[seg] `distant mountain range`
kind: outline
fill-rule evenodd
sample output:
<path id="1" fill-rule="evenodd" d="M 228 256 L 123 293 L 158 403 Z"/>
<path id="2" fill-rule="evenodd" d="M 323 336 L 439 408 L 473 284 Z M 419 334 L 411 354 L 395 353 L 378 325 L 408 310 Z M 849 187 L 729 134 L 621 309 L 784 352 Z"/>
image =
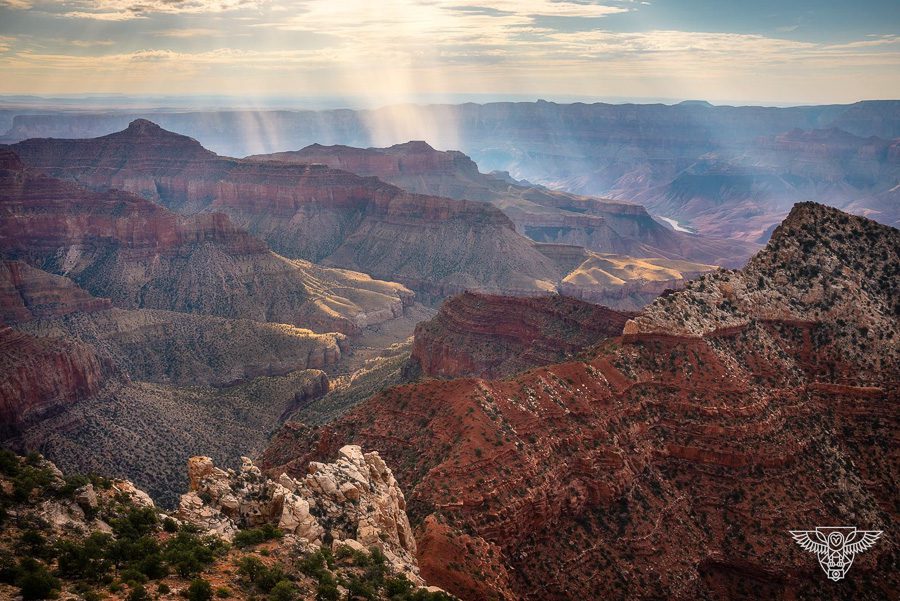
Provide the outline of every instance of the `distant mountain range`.
<path id="1" fill-rule="evenodd" d="M 148 118 L 164 127 L 196 138 L 214 151 L 234 156 L 295 150 L 314 144 L 339 144 L 367 148 L 424 139 L 436 148 L 460 150 L 473 158 L 483 170 L 508 171 L 513 177 L 572 193 L 640 202 L 654 215 L 672 219 L 693 232 L 751 242 L 763 241 L 796 201 L 817 200 L 890 224 L 899 223 L 897 139 L 900 135 L 900 101 L 886 100 L 840 105 L 790 107 L 716 106 L 700 102 L 673 104 L 558 104 L 544 101 L 448 105 L 406 105 L 367 110 L 288 111 L 219 110 L 202 112 L 142 111 L 30 114 L 22 110 L 5 113 L 9 126 L 7 142 L 36 137 L 95 137 L 123 129 L 136 117 Z M 816 163 L 829 165 L 827 172 L 800 159 L 782 160 L 786 150 L 799 147 L 817 156 Z M 846 159 L 850 146 L 858 149 L 851 161 Z"/>

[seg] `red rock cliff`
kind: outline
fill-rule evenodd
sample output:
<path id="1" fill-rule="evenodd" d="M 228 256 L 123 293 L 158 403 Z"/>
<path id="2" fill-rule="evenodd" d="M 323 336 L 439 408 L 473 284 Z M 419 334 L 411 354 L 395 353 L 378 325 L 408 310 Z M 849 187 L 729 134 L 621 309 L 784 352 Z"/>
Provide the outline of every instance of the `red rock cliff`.
<path id="1" fill-rule="evenodd" d="M 533 297 L 504 297 L 467 293 L 447 300 L 433 319 L 416 327 L 412 358 L 427 376 L 450 378 L 469 376 L 502 377 L 536 366 L 557 362 L 605 339 L 621 335 L 624 325 L 631 315 L 566 297 L 555 296 Z"/>

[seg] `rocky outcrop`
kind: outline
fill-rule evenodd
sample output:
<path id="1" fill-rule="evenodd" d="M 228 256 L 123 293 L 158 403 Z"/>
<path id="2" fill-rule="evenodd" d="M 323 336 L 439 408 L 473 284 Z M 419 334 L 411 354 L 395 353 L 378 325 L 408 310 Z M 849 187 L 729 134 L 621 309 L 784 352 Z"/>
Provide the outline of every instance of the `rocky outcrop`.
<path id="1" fill-rule="evenodd" d="M 344 546 L 360 550 L 379 548 L 398 572 L 405 573 L 414 583 L 423 584 L 418 572 L 415 541 L 406 513 L 405 498 L 391 472 L 377 452 L 363 453 L 360 447 L 351 445 L 339 448 L 337 461 L 330 463 L 311 462 L 305 475 L 296 479 L 282 473 L 277 479 L 269 479 L 246 457 L 239 471 L 218 469 L 209 457 L 193 457 L 188 461 L 189 492 L 181 497 L 177 517 L 226 540 L 232 540 L 238 529 L 256 527 L 266 524 L 274 525 L 309 548 L 321 548 L 328 540 L 333 548 Z"/>
<path id="2" fill-rule="evenodd" d="M 790 137 L 794 129 L 808 132 L 842 130 L 864 141 L 873 136 L 892 142 L 900 135 L 900 102 L 888 100 L 839 105 L 798 107 L 718 106 L 695 103 L 633 105 L 533 102 L 387 107 L 375 110 L 191 112 L 187 113 L 15 115 L 9 136 L 16 140 L 39 136 L 63 138 L 99 136 L 121 129 L 133 118 L 146 115 L 169 129 L 196 137 L 211 148 L 237 156 L 298 148 L 318 142 L 363 147 L 426 139 L 439 148 L 456 148 L 468 154 L 485 170 L 502 170 L 550 188 L 598 197 L 610 197 L 643 204 L 652 214 L 675 219 L 706 235 L 730 234 L 740 239 L 742 249 L 722 247 L 718 250 L 749 257 L 761 232 L 783 219 L 793 203 L 814 198 L 895 226 L 896 212 L 896 169 L 875 156 L 858 155 L 848 162 L 837 186 L 830 176 L 820 178 L 819 167 L 841 174 L 843 158 L 832 159 L 848 145 L 843 136 L 811 133 L 807 142 L 797 135 L 778 156 L 783 162 L 769 161 L 766 138 Z M 730 177 L 705 177 L 703 165 L 711 156 L 724 162 L 736 161 Z M 709 255 L 692 259 L 736 268 L 740 262 L 721 263 Z M 631 251 L 603 247 L 595 250 L 627 254 Z M 870 176 L 880 171 L 890 176 L 874 179 Z M 812 148 L 832 145 L 837 152 Z M 796 169 L 801 161 L 813 167 Z M 684 208 L 678 215 L 667 211 Z M 891 199 L 878 198 L 887 192 Z"/>
<path id="3" fill-rule="evenodd" d="M 165 598 L 187 597 L 201 582 L 217 591 L 217 597 L 248 598 L 260 594 L 306 599 L 357 596 L 349 591 L 363 591 L 367 599 L 387 601 L 399 598 L 448 601 L 454 598 L 421 580 L 415 558 L 401 543 L 398 532 L 412 536 L 402 505 L 402 496 L 388 470 L 375 453 L 362 454 L 358 447 L 347 447 L 335 463 L 321 466 L 317 474 L 343 489 L 354 502 L 332 502 L 333 495 L 319 494 L 308 501 L 279 483 L 268 481 L 247 461 L 239 474 L 222 472 L 203 456 L 191 460 L 192 487 L 204 495 L 221 494 L 225 511 L 232 507 L 245 517 L 232 546 L 223 541 L 218 530 L 208 535 L 209 518 L 201 511 L 189 512 L 185 521 L 156 507 L 148 495 L 127 480 L 63 472 L 36 452 L 22 458 L 6 450 L 0 451 L 0 494 L 7 519 L 0 533 L 6 572 L 0 590 L 4 598 L 39 597 L 68 599 L 99 594 L 116 572 L 123 574 L 123 581 L 115 587 L 122 597 L 146 596 L 148 588 Z M 327 546 L 298 533 L 295 517 L 302 514 L 314 524 L 334 524 L 333 533 L 341 534 L 360 520 L 361 535 L 331 540 Z M 356 497 L 350 487 L 365 485 L 367 489 Z M 193 499 L 211 511 L 192 491 L 184 499 Z M 33 573 L 43 577 L 37 585 Z M 246 524 L 264 524 L 264 529 Z"/>
<path id="4" fill-rule="evenodd" d="M 409 193 L 381 181 L 322 166 L 231 159 L 208 152 L 195 141 L 164 130 L 144 120 L 137 120 L 122 132 L 90 140 L 29 140 L 13 146 L 27 164 L 54 176 L 73 180 L 95 189 L 123 188 L 181 212 L 222 212 L 284 256 L 356 270 L 419 288 L 428 294 L 441 295 L 473 288 L 497 292 L 539 291 L 551 289 L 557 274 L 554 267 L 528 240 L 517 234 L 507 216 L 490 205 Z"/>
<path id="5" fill-rule="evenodd" d="M 446 300 L 434 318 L 416 327 L 411 359 L 428 376 L 447 378 L 471 376 L 494 378 L 507 376 L 536 366 L 563 361 L 584 349 L 609 338 L 621 335 L 624 324 L 633 314 L 621 313 L 607 308 L 560 296 L 529 298 L 503 297 L 466 293 Z"/>
<path id="6" fill-rule="evenodd" d="M 226 215 L 214 213 L 183 217 L 138 196 L 116 190 L 92 192 L 24 168 L 14 153 L 0 150 L 0 215 L 0 249 L 5 255 L 70 278 L 93 295 L 110 299 L 122 308 L 152 308 L 292 324 L 322 331 L 358 332 L 361 327 L 396 317 L 413 296 L 401 285 L 375 280 L 363 274 L 323 268 L 304 261 L 291 261 L 270 252 L 263 243 L 233 225 Z"/>
<path id="7" fill-rule="evenodd" d="M 132 310 L 113 309 L 96 312 L 71 314 L 63 318 L 43 319 L 17 325 L 17 329 L 31 335 L 54 340 L 68 340 L 91 346 L 94 352 L 108 359 L 134 380 L 189 386 L 196 385 L 232 386 L 263 376 L 278 376 L 305 369 L 325 369 L 337 364 L 350 343 L 345 336 L 337 333 L 321 334 L 287 325 L 154 310 Z"/>
<path id="8" fill-rule="evenodd" d="M 839 597 L 812 557 L 798 548 L 785 532 L 821 523 L 851 523 L 886 532 L 897 528 L 900 517 L 892 501 L 900 463 L 894 442 L 898 421 L 898 323 L 893 282 L 897 279 L 899 231 L 816 204 L 798 205 L 745 271 L 712 273 L 659 300 L 625 326 L 623 335 L 605 342 L 585 359 L 538 368 L 505 380 L 431 380 L 387 390 L 316 432 L 290 423 L 275 437 L 263 460 L 273 473 L 301 473 L 307 462 L 353 441 L 373 446 L 390 462 L 409 497 L 410 514 L 420 549 L 442 554 L 419 560 L 425 577 L 455 593 L 509 599 L 618 598 L 728 598 Z M 853 568 L 864 598 L 878 599 L 897 589 L 895 546 L 884 544 L 856 558 Z M 494 577 L 473 583 L 466 577 L 473 564 L 454 560 L 462 535 L 485 552 L 476 569 Z"/>

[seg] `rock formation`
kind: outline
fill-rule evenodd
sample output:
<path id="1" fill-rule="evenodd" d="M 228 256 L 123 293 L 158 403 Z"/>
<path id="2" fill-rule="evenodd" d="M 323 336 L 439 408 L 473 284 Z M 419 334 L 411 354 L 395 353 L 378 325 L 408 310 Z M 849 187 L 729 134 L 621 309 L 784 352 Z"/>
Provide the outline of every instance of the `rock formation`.
<path id="1" fill-rule="evenodd" d="M 628 202 L 575 195 L 480 172 L 474 161 L 459 151 L 437 151 L 425 142 L 418 141 L 395 145 L 388 148 L 357 148 L 314 144 L 301 150 L 248 157 L 252 159 L 304 164 L 321 164 L 366 176 L 374 176 L 412 192 L 488 202 L 500 208 L 513 222 L 519 232 L 536 241 L 582 246 L 599 252 L 700 261 L 735 266 L 742 263 L 753 250 L 753 246 L 702 238 L 671 230 L 653 220 L 643 207 Z"/>
<path id="2" fill-rule="evenodd" d="M 374 447 L 392 466 L 407 495 L 424 577 L 464 597 L 514 599 L 621 598 L 842 598 L 812 556 L 797 547 L 786 531 L 824 524 L 850 524 L 891 533 L 900 520 L 893 498 L 900 466 L 896 442 L 899 371 L 896 285 L 900 231 L 815 204 L 800 204 L 744 271 L 712 273 L 657 301 L 590 356 L 529 371 L 506 380 L 431 380 L 387 390 L 317 431 L 289 422 L 272 442 L 263 459 L 272 473 L 302 473 L 307 462 L 355 441 Z M 897 545 L 887 542 L 855 558 L 852 596 L 872 600 L 890 596 L 897 587 Z M 482 551 L 457 561 L 461 546 Z"/>
<path id="3" fill-rule="evenodd" d="M 102 387 L 109 376 L 115 373 L 115 367 L 101 357 L 89 346 L 76 341 L 39 338 L 5 325 L 0 325 L 0 373 L 4 374 L 0 382 L 0 438 L 5 438 L 22 426 L 36 422 L 70 404 L 97 393 Z"/>
<path id="4" fill-rule="evenodd" d="M 632 314 L 622 313 L 600 306 L 560 296 L 529 298 L 512 298 L 466 293 L 447 300 L 433 319 L 419 324 L 416 328 L 411 359 L 428 376 L 448 378 L 471 376 L 492 378 L 505 377 L 532 367 L 563 361 L 582 350 L 606 339 L 621 335 L 625 323 Z"/>
<path id="5" fill-rule="evenodd" d="M 159 510 L 149 496 L 128 480 L 64 472 L 36 453 L 22 458 L 6 450 L 0 451 L 0 499 L 4 508 L 4 527 L 0 531 L 0 557 L 3 563 L 0 590 L 2 598 L 77 598 L 111 594 L 118 598 L 154 597 L 169 600 L 196 596 L 198 585 L 220 598 L 354 598 L 361 590 L 367 599 L 386 601 L 406 598 L 424 601 L 449 601 L 453 598 L 437 587 L 427 585 L 419 575 L 412 535 L 403 505 L 403 495 L 378 453 L 362 453 L 358 447 L 345 447 L 335 463 L 314 465 L 312 489 L 283 475 L 281 484 L 267 479 L 247 460 L 239 473 L 221 471 L 207 457 L 194 457 L 189 464 L 192 492 L 185 494 L 182 509 L 172 514 Z M 209 506 L 198 494 L 210 499 L 219 509 Z M 227 531 L 208 526 L 228 523 Z M 221 512 L 236 516 L 234 522 Z"/>
<path id="6" fill-rule="evenodd" d="M 655 298 L 668 290 L 682 289 L 686 282 L 702 274 L 715 270 L 716 266 L 663 258 L 637 258 L 628 256 L 597 253 L 575 246 L 546 244 L 539 246 L 541 252 L 553 260 L 566 275 L 558 285 L 559 294 L 611 307 L 620 310 L 637 310 L 652 302 Z"/>
<path id="7" fill-rule="evenodd" d="M 320 369 L 332 369 L 344 356 L 350 342 L 340 333 L 321 334 L 287 325 L 158 310 L 111 308 L 108 300 L 92 297 L 68 278 L 41 271 L 18 261 L 3 261 L 0 265 L 4 325 L 0 329 L 0 433 L 5 443 L 24 448 L 39 448 L 69 469 L 125 473 L 167 503 L 175 498 L 171 491 L 179 488 L 183 462 L 191 450 L 212 453 L 222 462 L 261 448 L 268 434 L 288 414 L 329 391 L 329 380 Z"/>
<path id="8" fill-rule="evenodd" d="M 900 135 L 900 102 L 888 100 L 839 105 L 798 107 L 714 106 L 706 103 L 630 104 L 529 102 L 389 107 L 373 110 L 298 111 L 164 112 L 89 114 L 15 114 L 8 138 L 14 141 L 34 137 L 79 138 L 98 136 L 120 130 L 137 117 L 150 118 L 164 127 L 193 136 L 217 151 L 235 156 L 274 152 L 318 143 L 370 147 L 425 139 L 438 148 L 456 148 L 468 154 L 486 171 L 499 170 L 556 190 L 641 203 L 653 214 L 678 220 L 701 233 L 736 236 L 745 244 L 745 258 L 760 234 L 783 219 L 793 203 L 813 198 L 895 226 L 896 217 L 896 154 L 880 155 L 869 151 L 881 145 L 866 140 L 874 136 L 893 146 Z M 360 169 L 393 167 L 396 156 L 361 163 L 352 157 L 344 163 Z M 414 165 L 447 168 L 449 162 L 416 161 Z M 450 195 L 457 184 L 446 178 L 445 193 Z M 771 153 L 772 141 L 783 146 L 786 151 Z M 862 153 L 845 153 L 848 147 L 862 147 Z M 716 165 L 707 175 L 705 166 L 711 158 Z M 718 263 L 709 257 L 693 257 L 705 263 Z M 601 247 L 601 252 L 633 253 Z M 664 211 L 684 208 L 678 215 Z M 312 149 L 327 154 L 327 147 Z"/>
<path id="9" fill-rule="evenodd" d="M 244 458 L 240 471 L 218 469 L 209 457 L 193 457 L 188 461 L 189 492 L 181 497 L 176 517 L 199 527 L 204 531 L 230 541 L 239 529 L 273 525 L 311 549 L 321 548 L 328 540 L 334 549 L 346 545 L 354 549 L 379 548 L 398 572 L 405 573 L 414 583 L 423 584 L 418 572 L 415 541 L 406 513 L 405 498 L 391 472 L 377 452 L 363 453 L 360 447 L 349 445 L 338 450 L 338 459 L 333 463 L 310 462 L 305 476 L 295 479 L 285 474 L 273 480 L 266 477 L 248 458 Z"/>
<path id="10" fill-rule="evenodd" d="M 293 324 L 323 331 L 356 332 L 362 326 L 396 317 L 413 295 L 401 285 L 371 279 L 364 274 L 322 268 L 303 261 L 290 261 L 269 251 L 265 245 L 231 224 L 226 215 L 216 213 L 182 217 L 133 194 L 118 191 L 90 192 L 69 183 L 26 170 L 13 152 L 0 150 L 0 253 L 69 277 L 93 295 L 108 298 L 123 308 L 155 308 Z"/>
<path id="11" fill-rule="evenodd" d="M 558 274 L 552 264 L 526 239 L 516 233 L 511 222 L 498 210 L 485 204 L 408 193 L 383 182 L 324 167 L 231 159 L 206 151 L 195 140 L 166 131 L 145 120 L 136 120 L 124 131 L 91 140 L 29 140 L 12 146 L 27 164 L 56 177 L 69 179 L 98 190 L 121 188 L 182 212 L 215 211 L 227 214 L 232 222 L 256 235 L 282 255 L 360 271 L 396 281 L 437 297 L 473 288 L 496 292 L 514 293 L 552 290 Z M 211 218 L 206 213 L 195 218 Z"/>
<path id="12" fill-rule="evenodd" d="M 0 321 L 9 324 L 19 323 L 41 318 L 53 318 L 77 312 L 89 313 L 111 308 L 111 302 L 107 299 L 95 298 L 80 288 L 67 278 L 53 275 L 30 266 L 20 261 L 0 261 Z"/>

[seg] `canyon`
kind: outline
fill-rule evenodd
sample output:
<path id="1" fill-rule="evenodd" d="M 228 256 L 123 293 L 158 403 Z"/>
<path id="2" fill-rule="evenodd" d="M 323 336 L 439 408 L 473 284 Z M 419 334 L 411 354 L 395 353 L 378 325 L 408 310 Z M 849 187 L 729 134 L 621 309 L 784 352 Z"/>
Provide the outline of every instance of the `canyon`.
<path id="1" fill-rule="evenodd" d="M 674 231 L 653 220 L 643 207 L 624 201 L 574 195 L 514 180 L 506 173 L 482 174 L 473 160 L 459 151 L 437 151 L 424 141 L 415 141 L 384 148 L 357 148 L 314 144 L 300 150 L 252 156 L 248 159 L 303 164 L 320 164 L 366 176 L 373 176 L 412 192 L 488 202 L 501 209 L 513 222 L 520 233 L 538 242 L 577 245 L 598 252 L 699 261 L 737 267 L 756 250 L 756 246 L 699 237 Z"/>
<path id="2" fill-rule="evenodd" d="M 121 132 L 96 139 L 78 140 L 32 139 L 11 146 L 34 169 L 101 191 L 119 187 L 198 219 L 221 212 L 286 257 L 369 273 L 374 277 L 398 282 L 416 291 L 422 300 L 435 301 L 469 289 L 492 294 L 536 295 L 570 290 L 582 298 L 595 298 L 624 309 L 643 305 L 663 290 L 642 273 L 628 272 L 627 292 L 608 279 L 580 278 L 577 285 L 565 280 L 578 265 L 563 265 L 547 252 L 548 245 L 537 244 L 521 234 L 543 241 L 569 241 L 613 251 L 691 263 L 683 257 L 699 257 L 713 264 L 736 264 L 747 257 L 750 246 L 707 239 L 672 231 L 651 218 L 642 207 L 617 201 L 580 197 L 516 185 L 480 173 L 473 162 L 459 153 L 441 153 L 420 142 L 382 151 L 316 147 L 317 156 L 301 153 L 298 160 L 315 160 L 332 155 L 336 159 L 327 164 L 276 160 L 272 157 L 253 157 L 241 160 L 217 156 L 193 140 L 139 119 Z M 395 182 L 413 189 L 410 193 L 374 178 L 373 174 L 389 178 L 394 171 L 406 174 Z M 438 182 L 442 174 L 462 184 L 450 191 Z M 684 277 L 670 273 L 669 287 L 679 287 Z M 690 268 L 694 273 L 715 268 L 699 262 Z M 457 195 L 457 199 L 433 196 L 447 191 Z M 335 167 L 358 169 L 363 177 Z M 375 170 L 379 157 L 391 159 Z M 532 214 L 522 223 L 522 209 Z"/>
<path id="3" fill-rule="evenodd" d="M 679 598 L 886 598 L 897 588 L 897 546 L 888 540 L 856 558 L 852 588 L 831 589 L 812 556 L 796 547 L 786 531 L 840 523 L 889 532 L 897 527 L 898 422 L 900 234 L 896 226 L 898 103 L 765 110 L 761 107 L 562 105 L 540 102 L 406 108 L 442 130 L 423 143 L 421 131 L 374 129 L 400 109 L 309 113 L 154 113 L 158 125 L 137 115 L 17 116 L 0 154 L 0 432 L 4 447 L 42 453 L 65 470 L 126 477 L 189 527 L 235 542 L 244 530 L 278 527 L 294 547 L 265 543 L 275 558 L 330 549 L 348 580 L 364 573 L 351 564 L 376 546 L 389 567 L 415 585 L 433 584 L 463 599 Z M 254 119 L 278 124 L 249 141 L 234 137 Z M 237 588 L 233 563 L 214 576 Z M 15 460 L 29 467 L 44 465 L 35 455 Z M 312 594 L 316 583 L 298 574 L 296 581 Z"/>
<path id="4" fill-rule="evenodd" d="M 92 191 L 27 168 L 14 152 L 0 149 L 0 320 L 0 358 L 4 376 L 0 390 L 0 431 L 7 446 L 42 450 L 67 469 L 115 473 L 131 477 L 164 503 L 172 503 L 183 474 L 180 467 L 191 452 L 208 454 L 232 466 L 242 454 L 259 450 L 284 417 L 330 389 L 325 370 L 341 372 L 354 362 L 354 343 L 374 326 L 409 328 L 405 312 L 413 310 L 414 293 L 399 284 L 376 280 L 364 274 L 283 258 L 219 213 L 182 216 L 139 196 L 116 189 Z"/>
<path id="5" fill-rule="evenodd" d="M 27 169 L 14 152 L 0 149 L 0 250 L 4 255 L 68 277 L 95 296 L 103 297 L 124 308 L 149 308 L 277 322 L 310 327 L 322 331 L 354 332 L 368 322 L 394 318 L 412 298 L 412 293 L 401 285 L 375 280 L 362 274 L 327 269 L 301 261 L 292 261 L 270 252 L 266 245 L 235 226 L 221 212 L 183 217 L 143 198 L 120 190 L 90 192 L 73 184 Z"/>
<path id="6" fill-rule="evenodd" d="M 55 111 L 20 111 L 11 115 L 6 140 L 13 142 L 35 137 L 89 138 L 120 130 L 137 117 L 150 119 L 169 129 L 186 133 L 218 152 L 238 156 L 282 152 L 315 144 L 382 147 L 424 139 L 439 149 L 459 149 L 488 171 L 508 171 L 514 178 L 575 194 L 639 202 L 655 215 L 674 219 L 709 237 L 728 237 L 750 246 L 763 241 L 795 202 L 818 200 L 895 226 L 897 173 L 896 141 L 900 135 L 900 101 L 883 100 L 841 105 L 778 107 L 748 106 L 716 106 L 703 102 L 664 104 L 557 103 L 544 101 L 389 106 L 368 110 L 294 111 L 163 111 L 155 110 L 76 114 Z M 813 148 L 830 172 L 802 167 L 788 155 L 799 146 Z M 858 139 L 853 146 L 875 148 L 887 146 L 895 151 L 861 153 L 846 161 L 847 137 Z"/>
<path id="7" fill-rule="evenodd" d="M 53 176 L 69 179 L 96 190 L 124 189 L 183 213 L 205 212 L 193 218 L 206 219 L 209 211 L 227 214 L 231 221 L 259 238 L 283 256 L 363 272 L 403 284 L 425 295 L 440 297 L 470 288 L 509 293 L 552 292 L 557 275 L 551 262 L 534 248 L 534 244 L 516 233 L 511 222 L 500 211 L 486 204 L 413 194 L 380 181 L 321 166 L 296 165 L 233 159 L 217 156 L 192 139 L 162 129 L 148 121 L 136 120 L 121 132 L 92 140 L 30 140 L 11 146 L 26 164 Z"/>
<path id="8" fill-rule="evenodd" d="M 624 324 L 621 335 L 602 340 L 591 352 L 502 379 L 425 380 L 388 389 L 330 423 L 314 429 L 300 422 L 287 422 L 264 454 L 261 463 L 273 473 L 298 473 L 307 462 L 354 442 L 379 449 L 406 491 L 423 576 L 462 598 L 540 599 L 595 598 L 675 598 L 838 597 L 812 558 L 796 546 L 786 531 L 822 523 L 862 523 L 873 529 L 891 531 L 899 519 L 892 500 L 900 458 L 896 446 L 900 328 L 896 319 L 899 230 L 817 204 L 799 203 L 744 270 L 709 273 L 662 297 Z M 889 543 L 856 558 L 853 597 L 875 600 L 896 591 L 897 548 Z"/>

